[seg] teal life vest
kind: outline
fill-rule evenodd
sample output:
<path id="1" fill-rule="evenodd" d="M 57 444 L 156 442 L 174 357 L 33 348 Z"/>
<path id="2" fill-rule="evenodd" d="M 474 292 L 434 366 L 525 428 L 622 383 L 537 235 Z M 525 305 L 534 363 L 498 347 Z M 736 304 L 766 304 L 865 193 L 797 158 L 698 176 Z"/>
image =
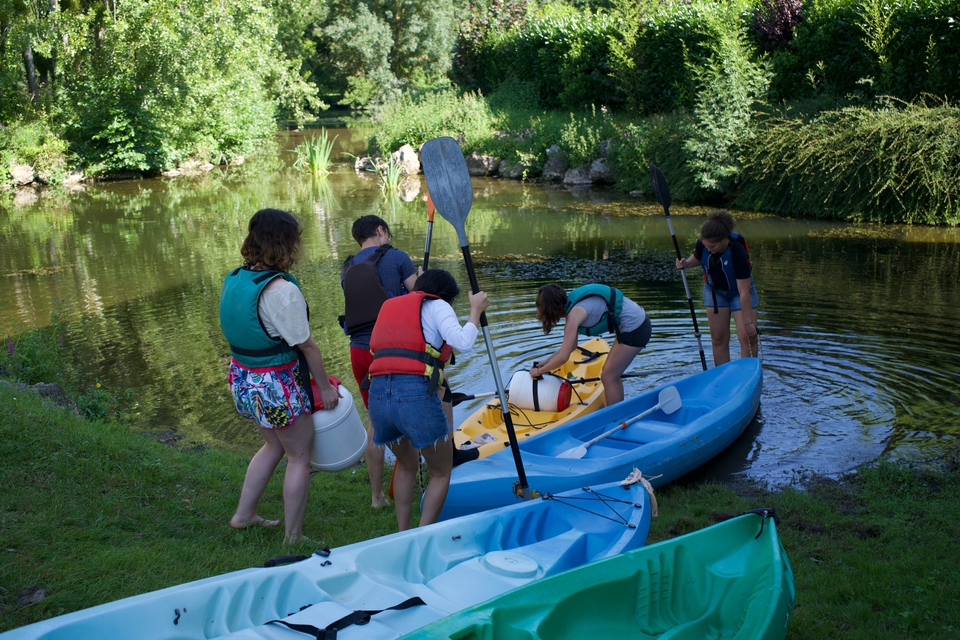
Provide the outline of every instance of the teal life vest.
<path id="1" fill-rule="evenodd" d="M 594 283 L 575 288 L 567 294 L 567 301 L 565 309 L 565 315 L 570 312 L 577 302 L 589 296 L 601 296 L 607 303 L 607 310 L 596 324 L 590 327 L 578 326 L 578 334 L 590 336 L 596 336 L 609 332 L 620 336 L 620 318 L 623 306 L 623 295 L 620 290 L 606 285 Z"/>
<path id="2" fill-rule="evenodd" d="M 222 286 L 219 312 L 221 329 L 228 342 L 232 356 L 245 368 L 262 368 L 287 364 L 298 359 L 300 353 L 297 348 L 288 344 L 282 338 L 269 336 L 259 313 L 259 301 L 264 288 L 278 275 L 300 287 L 294 275 L 278 270 L 257 271 L 246 267 L 240 267 L 228 273 Z M 308 376 L 307 370 L 303 371 Z"/>

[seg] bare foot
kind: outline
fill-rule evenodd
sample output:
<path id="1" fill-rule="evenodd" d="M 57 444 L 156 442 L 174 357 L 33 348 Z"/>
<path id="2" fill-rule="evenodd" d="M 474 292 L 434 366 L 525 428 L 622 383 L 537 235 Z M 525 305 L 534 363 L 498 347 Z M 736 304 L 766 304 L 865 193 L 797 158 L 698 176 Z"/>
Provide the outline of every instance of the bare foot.
<path id="1" fill-rule="evenodd" d="M 230 526 L 236 529 L 241 529 L 260 526 L 271 527 L 277 526 L 280 522 L 279 520 L 268 520 L 257 515 L 245 522 L 235 515 L 229 522 Z"/>
<path id="2" fill-rule="evenodd" d="M 372 507 L 376 509 L 387 507 L 391 506 L 391 503 L 387 497 L 381 495 L 381 496 L 372 498 Z"/>
<path id="3" fill-rule="evenodd" d="M 300 535 L 290 536 L 284 539 L 285 544 L 294 544 L 304 542 L 310 542 L 311 540 L 310 538 L 302 534 L 298 534 Z"/>

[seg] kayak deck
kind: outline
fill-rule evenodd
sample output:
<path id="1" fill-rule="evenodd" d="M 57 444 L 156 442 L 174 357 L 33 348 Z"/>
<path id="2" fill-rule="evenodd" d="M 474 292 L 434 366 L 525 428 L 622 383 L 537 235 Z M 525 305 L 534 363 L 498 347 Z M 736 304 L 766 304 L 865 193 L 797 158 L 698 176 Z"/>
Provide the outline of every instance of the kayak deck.
<path id="1" fill-rule="evenodd" d="M 511 418 L 517 438 L 521 440 L 593 412 L 604 406 L 604 392 L 602 382 L 596 381 L 573 384 L 573 396 L 570 406 L 562 411 L 537 411 L 530 409 L 522 409 L 508 402 Z M 474 448 L 477 443 L 481 458 L 501 450 L 509 446 L 509 438 L 498 399 L 485 404 L 464 420 L 454 433 L 454 445 L 459 448 Z M 602 338 L 593 338 L 581 343 L 564 364 L 553 373 L 568 379 L 598 378 L 609 353 L 609 344 Z"/>
<path id="2" fill-rule="evenodd" d="M 705 529 L 596 562 L 525 586 L 431 624 L 407 636 L 403 640 L 522 638 L 526 640 L 556 640 L 590 638 L 626 638 L 668 640 L 738 639 L 747 640 L 782 640 L 786 635 L 796 596 L 792 569 L 778 537 L 772 510 L 757 510 Z"/>

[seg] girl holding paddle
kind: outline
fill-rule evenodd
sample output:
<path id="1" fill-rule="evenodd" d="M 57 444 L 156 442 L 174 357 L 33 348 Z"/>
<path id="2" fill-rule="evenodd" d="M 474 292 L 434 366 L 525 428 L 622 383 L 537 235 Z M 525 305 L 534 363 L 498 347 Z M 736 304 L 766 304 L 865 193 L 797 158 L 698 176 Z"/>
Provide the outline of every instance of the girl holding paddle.
<path id="1" fill-rule="evenodd" d="M 615 334 L 616 338 L 601 372 L 601 380 L 604 387 L 605 405 L 609 406 L 623 400 L 624 394 L 621 376 L 628 366 L 649 341 L 652 329 L 650 320 L 642 307 L 622 294 L 619 289 L 600 284 L 589 284 L 575 289 L 568 293 L 557 284 L 551 283 L 542 286 L 537 293 L 536 312 L 546 335 L 561 319 L 565 319 L 563 339 L 560 349 L 545 360 L 536 364 L 530 371 L 530 376 L 536 379 L 565 363 L 577 345 L 578 334 L 594 336 L 609 332 Z"/>
<path id="2" fill-rule="evenodd" d="M 409 529 L 416 476 L 422 454 L 428 466 L 429 480 L 424 495 L 420 526 L 436 522 L 448 491 L 452 464 L 452 446 L 449 423 L 437 391 L 443 380 L 443 370 L 454 348 L 461 351 L 472 348 L 479 333 L 481 314 L 490 302 L 483 291 L 469 294 L 470 310 L 467 322 L 461 327 L 451 304 L 460 291 L 452 275 L 441 269 L 427 269 L 416 281 L 413 291 L 404 296 L 392 298 L 383 303 L 370 340 L 373 361 L 369 369 L 369 410 L 376 446 L 389 446 L 397 459 L 393 486 L 398 526 L 400 531 Z"/>
<path id="3" fill-rule="evenodd" d="M 718 209 L 709 213 L 701 228 L 700 235 L 693 254 L 686 258 L 677 258 L 676 265 L 679 270 L 702 265 L 704 273 L 703 299 L 707 311 L 715 367 L 730 361 L 729 345 L 730 339 L 730 319 L 732 315 L 736 325 L 738 340 L 741 347 L 741 357 L 749 357 L 758 355 L 759 338 L 756 324 L 757 318 L 758 297 L 751 273 L 752 269 L 743 235 L 732 232 L 736 222 L 730 213 Z"/>

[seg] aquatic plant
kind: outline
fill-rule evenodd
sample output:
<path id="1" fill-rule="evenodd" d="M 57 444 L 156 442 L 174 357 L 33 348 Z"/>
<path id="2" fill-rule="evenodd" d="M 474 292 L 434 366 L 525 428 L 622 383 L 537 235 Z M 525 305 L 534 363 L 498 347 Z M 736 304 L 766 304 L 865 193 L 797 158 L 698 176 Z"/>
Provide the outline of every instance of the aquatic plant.
<path id="1" fill-rule="evenodd" d="M 330 139 L 327 131 L 322 128 L 319 136 L 313 136 L 310 140 L 306 140 L 296 147 L 295 152 L 297 156 L 294 167 L 301 170 L 308 170 L 315 174 L 327 174 L 332 163 L 331 158 L 337 135 Z"/>

